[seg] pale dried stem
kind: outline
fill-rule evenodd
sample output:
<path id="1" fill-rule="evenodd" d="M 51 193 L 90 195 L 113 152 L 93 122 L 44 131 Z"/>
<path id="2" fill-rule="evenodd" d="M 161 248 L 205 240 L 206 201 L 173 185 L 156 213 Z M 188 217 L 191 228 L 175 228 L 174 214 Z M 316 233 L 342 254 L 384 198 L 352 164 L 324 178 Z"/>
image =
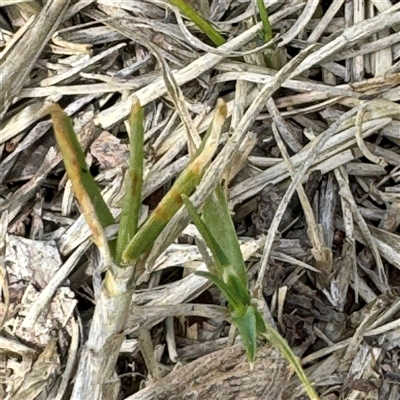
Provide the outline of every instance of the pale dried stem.
<path id="1" fill-rule="evenodd" d="M 106 280 L 97 298 L 95 310 L 91 323 L 88 340 L 83 347 L 75 377 L 75 382 L 71 398 L 71 400 L 80 400 L 84 398 L 88 400 L 95 400 L 100 399 L 105 392 L 107 384 L 111 384 L 113 380 L 117 358 L 124 338 L 124 329 L 126 317 L 129 311 L 129 307 L 132 299 L 132 289 L 127 285 L 134 272 L 132 267 L 123 269 L 119 268 L 114 268 L 115 272 L 111 271 L 107 272 Z"/>
<path id="2" fill-rule="evenodd" d="M 58 1 L 57 0 L 48 1 L 24 34 L 9 53 L 8 57 L 0 64 L 0 69 L 2 72 L 2 86 L 0 104 L 0 120 L 2 120 L 13 100 L 19 93 L 25 83 L 26 78 L 31 70 L 35 62 L 57 28 L 70 2 L 69 0 Z"/>
<path id="3" fill-rule="evenodd" d="M 297 193 L 299 197 L 307 223 L 308 228 L 307 232 L 313 247 L 313 255 L 323 272 L 328 275 L 331 267 L 332 259 L 332 255 L 330 251 L 325 245 L 322 231 L 316 221 L 312 207 L 301 183 L 297 188 Z M 279 132 L 274 122 L 272 128 L 273 134 L 290 174 L 293 180 L 296 172 L 293 167 L 288 153 L 280 137 Z"/>
<path id="4" fill-rule="evenodd" d="M 339 168 L 340 176 L 337 172 L 336 177 L 340 179 L 338 182 L 340 186 L 340 195 L 343 196 L 350 206 L 358 225 L 362 232 L 375 258 L 377 265 L 379 277 L 381 282 L 385 285 L 387 285 L 387 279 L 382 261 L 381 256 L 374 237 L 372 236 L 370 231 L 364 219 L 358 210 L 357 205 L 354 199 L 349 186 L 348 180 L 348 176 L 345 170 L 341 167 Z"/>
<path id="5" fill-rule="evenodd" d="M 302 52 L 278 72 L 272 84 L 268 84 L 264 86 L 250 106 L 239 123 L 230 139 L 225 146 L 223 150 L 217 157 L 205 174 L 195 193 L 190 199 L 195 207 L 201 206 L 206 199 L 213 191 L 223 175 L 224 171 L 231 161 L 234 155 L 237 151 L 248 129 L 254 121 L 264 105 L 267 99 L 281 86 L 281 82 L 286 80 L 289 75 L 312 49 L 312 46 L 306 51 Z M 182 208 L 172 219 L 156 241 L 148 259 L 150 266 L 166 248 L 171 241 L 179 234 L 189 221 L 187 211 Z"/>
<path id="6" fill-rule="evenodd" d="M 362 137 L 362 123 L 363 117 L 367 107 L 368 107 L 368 103 L 364 104 L 362 104 L 362 106 L 358 112 L 357 115 L 356 121 L 356 125 L 357 129 L 356 134 L 357 143 L 359 148 L 367 159 L 374 163 L 385 167 L 387 164 L 383 158 L 382 157 L 378 157 L 371 153 L 371 152 L 365 144 Z"/>
<path id="7" fill-rule="evenodd" d="M 261 289 L 263 284 L 268 262 L 274 239 L 276 234 L 284 212 L 293 194 L 297 187 L 301 182 L 307 171 L 321 151 L 324 145 L 327 141 L 340 127 L 342 123 L 343 123 L 353 116 L 359 109 L 355 108 L 342 115 L 337 122 L 331 125 L 329 129 L 319 136 L 317 137 L 308 153 L 305 161 L 301 167 L 298 170 L 280 203 L 270 227 L 266 240 L 266 242 L 263 253 L 259 274 L 257 280 L 258 297 L 262 295 Z"/>

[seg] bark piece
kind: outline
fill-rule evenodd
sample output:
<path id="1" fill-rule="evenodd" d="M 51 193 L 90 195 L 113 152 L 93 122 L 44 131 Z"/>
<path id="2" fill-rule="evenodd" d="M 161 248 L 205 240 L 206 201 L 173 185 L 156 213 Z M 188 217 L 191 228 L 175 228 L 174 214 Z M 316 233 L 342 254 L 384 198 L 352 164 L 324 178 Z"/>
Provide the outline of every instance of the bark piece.
<path id="1" fill-rule="evenodd" d="M 281 399 L 282 394 L 286 385 L 293 373 L 289 368 L 287 363 L 274 348 L 266 346 L 259 348 L 253 367 L 247 361 L 245 352 L 241 345 L 235 345 L 202 357 L 182 367 L 176 369 L 164 378 L 150 385 L 129 398 L 125 400 L 204 400 L 212 399 L 225 400 L 277 400 Z"/>

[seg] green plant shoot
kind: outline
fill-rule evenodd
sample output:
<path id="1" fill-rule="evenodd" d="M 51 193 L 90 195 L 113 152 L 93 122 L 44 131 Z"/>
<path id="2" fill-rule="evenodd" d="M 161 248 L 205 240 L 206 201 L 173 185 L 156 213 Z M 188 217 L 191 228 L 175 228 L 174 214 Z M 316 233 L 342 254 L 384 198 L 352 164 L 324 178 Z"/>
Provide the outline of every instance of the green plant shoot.
<path id="1" fill-rule="evenodd" d="M 136 261 L 144 254 L 148 253 L 159 235 L 173 216 L 182 207 L 182 195 L 190 196 L 194 191 L 200 181 L 206 167 L 215 153 L 224 122 L 226 118 L 227 111 L 225 102 L 221 99 L 218 99 L 216 108 L 213 119 L 211 130 L 208 136 L 206 135 L 201 146 L 195 155 L 193 159 L 177 179 L 168 193 L 163 198 L 154 211 L 127 245 L 122 255 L 122 265 L 130 265 Z"/>
<path id="2" fill-rule="evenodd" d="M 268 13 L 267 11 L 263 0 L 257 0 L 257 5 L 259 12 L 261 21 L 263 26 L 264 42 L 267 43 L 271 40 L 272 40 L 272 28 L 269 20 Z"/>
<path id="3" fill-rule="evenodd" d="M 123 252 L 130 241 L 138 231 L 139 215 L 140 215 L 143 175 L 144 144 L 143 133 L 143 111 L 137 98 L 134 98 L 129 122 L 130 128 L 129 136 L 130 144 L 130 164 L 126 175 L 124 199 L 122 212 L 117 240 L 117 244 L 115 260 L 118 265 L 121 261 Z"/>
<path id="4" fill-rule="evenodd" d="M 201 218 L 188 198 L 184 195 L 183 200 L 193 221 L 212 253 L 215 264 L 212 272 L 198 272 L 197 274 L 210 280 L 219 288 L 227 300 L 233 324 L 237 327 L 242 339 L 249 361 L 253 361 L 256 355 L 257 343 L 257 338 L 264 338 L 277 348 L 292 366 L 303 385 L 311 400 L 317 400 L 318 396 L 308 379 L 298 359 L 294 354 L 284 338 L 275 330 L 267 324 L 257 308 L 256 302 L 252 300 L 248 286 L 248 282 L 246 274 L 246 269 L 236 232 L 229 211 L 229 207 L 221 185 L 218 185 L 213 195 L 208 198 L 204 205 Z"/>

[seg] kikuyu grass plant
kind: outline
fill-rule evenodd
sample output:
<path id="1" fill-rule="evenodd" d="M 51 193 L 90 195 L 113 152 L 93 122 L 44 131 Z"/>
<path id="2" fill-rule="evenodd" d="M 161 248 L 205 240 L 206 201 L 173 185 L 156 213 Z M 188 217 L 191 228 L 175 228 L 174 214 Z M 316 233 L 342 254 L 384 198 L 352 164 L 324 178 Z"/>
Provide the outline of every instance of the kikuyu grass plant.
<path id="1" fill-rule="evenodd" d="M 212 123 L 200 146 L 185 169 L 176 180 L 174 184 L 145 222 L 139 227 L 139 218 L 143 177 L 144 144 L 143 139 L 143 111 L 137 99 L 134 99 L 129 122 L 130 156 L 129 168 L 126 175 L 123 206 L 116 240 L 107 240 L 104 229 L 116 222 L 86 164 L 84 155 L 74 132 L 71 121 L 59 106 L 55 105 L 49 110 L 52 116 L 55 134 L 64 162 L 66 170 L 82 212 L 92 232 L 94 241 L 103 257 L 104 263 L 110 266 L 104 281 L 104 289 L 118 297 L 118 286 L 112 284 L 112 274 L 118 274 L 118 270 L 131 266 L 146 258 L 157 238 L 177 211 L 184 205 L 212 254 L 213 264 L 209 266 L 210 272 L 195 272 L 208 279 L 217 286 L 227 300 L 232 323 L 238 328 L 249 362 L 254 362 L 257 351 L 257 340 L 264 339 L 279 349 L 295 371 L 310 399 L 315 400 L 319 398 L 311 384 L 300 363 L 283 337 L 267 323 L 257 308 L 257 303 L 251 296 L 245 265 L 227 201 L 222 186 L 218 185 L 213 195 L 208 198 L 203 206 L 201 216 L 189 200 L 217 149 L 218 141 L 226 115 L 226 106 L 222 100 L 218 100 Z M 217 46 L 226 42 L 225 38 L 207 21 L 183 0 L 169 0 L 170 4 L 178 8 L 181 13 L 189 19 Z M 263 38 L 266 43 L 272 39 L 272 31 L 268 19 L 268 14 L 262 1 L 256 1 L 263 26 Z M 130 278 L 128 285 L 134 285 L 135 267 Z"/>
<path id="2" fill-rule="evenodd" d="M 85 157 L 73 128 L 71 120 L 58 105 L 53 105 L 49 111 L 52 117 L 55 136 L 62 155 L 67 174 L 70 180 L 77 200 L 93 235 L 93 240 L 103 258 L 103 262 L 108 268 L 103 284 L 107 295 L 116 298 L 128 286 L 134 286 L 135 265 L 145 258 L 150 251 L 155 241 L 171 219 L 181 207 L 185 206 L 211 252 L 213 261 L 209 272 L 198 272 L 198 274 L 208 279 L 220 289 L 227 301 L 232 323 L 238 328 L 249 362 L 255 361 L 258 339 L 264 339 L 278 348 L 294 369 L 310 398 L 314 400 L 318 398 L 299 361 L 281 335 L 268 324 L 258 310 L 255 302 L 251 296 L 244 262 L 226 198 L 222 186 L 218 185 L 213 195 L 208 198 L 203 206 L 201 216 L 189 200 L 216 151 L 227 111 L 224 100 L 218 99 L 212 122 L 200 146 L 186 167 L 177 178 L 171 188 L 145 222 L 139 227 L 139 216 L 141 205 L 144 151 L 143 134 L 143 111 L 137 99 L 133 101 L 129 122 L 130 160 L 125 180 L 125 190 L 117 240 L 107 240 L 105 228 L 116 223 L 85 161 Z M 123 271 L 129 267 L 133 267 L 131 276 L 122 278 L 126 281 L 123 286 L 115 284 L 119 275 L 124 276 Z"/>

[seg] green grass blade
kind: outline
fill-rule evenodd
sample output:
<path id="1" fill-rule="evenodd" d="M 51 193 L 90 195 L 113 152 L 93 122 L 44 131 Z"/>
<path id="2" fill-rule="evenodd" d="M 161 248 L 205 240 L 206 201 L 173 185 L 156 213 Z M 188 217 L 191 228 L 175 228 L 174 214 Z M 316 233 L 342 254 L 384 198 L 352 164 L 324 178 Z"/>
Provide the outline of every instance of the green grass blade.
<path id="1" fill-rule="evenodd" d="M 230 286 L 224 282 L 221 278 L 216 275 L 206 271 L 199 271 L 194 274 L 206 278 L 216 285 L 223 294 L 232 309 L 237 311 L 239 314 L 240 310 L 246 309 L 237 301 L 235 294 Z"/>
<path id="2" fill-rule="evenodd" d="M 143 111 L 137 98 L 134 98 L 129 121 L 130 127 L 130 163 L 128 173 L 126 178 L 124 200 L 117 241 L 117 245 L 115 258 L 116 264 L 121 262 L 123 252 L 132 238 L 137 233 L 141 203 L 141 197 L 143 177 L 143 162 L 144 156 L 143 145 L 144 147 L 143 130 Z"/>
<path id="3" fill-rule="evenodd" d="M 256 310 L 255 314 L 256 318 L 256 322 L 257 334 L 261 336 L 264 334 L 265 334 L 267 328 L 266 326 L 266 322 L 264 318 L 260 313 L 258 310 L 256 305 L 254 304 Z"/>
<path id="4" fill-rule="evenodd" d="M 239 306 L 242 308 L 248 306 L 250 303 L 250 296 L 247 287 L 247 281 L 243 282 L 243 280 L 238 277 L 235 270 L 230 263 L 223 250 L 216 239 L 210 232 L 209 228 L 201 218 L 188 198 L 184 195 L 183 200 L 189 214 L 207 245 L 210 249 L 216 263 L 215 267 L 216 271 L 216 276 L 224 282 L 227 286 L 229 288 L 229 298 L 235 298 L 235 304 L 231 304 L 232 308 Z M 225 287 L 225 292 L 228 290 Z"/>
<path id="5" fill-rule="evenodd" d="M 246 307 L 251 304 L 251 297 L 249 292 L 247 286 L 243 285 L 243 282 L 237 276 L 232 266 L 230 265 L 222 269 L 223 274 L 222 278 L 225 283 L 230 287 L 236 298 L 239 303 L 244 307 Z"/>
<path id="6" fill-rule="evenodd" d="M 290 364 L 295 371 L 299 379 L 304 386 L 306 392 L 311 400 L 319 400 L 319 396 L 312 385 L 300 363 L 299 359 L 295 355 L 285 339 L 274 329 L 270 326 L 266 324 L 267 333 L 260 335 L 263 337 L 279 350 L 286 359 Z"/>
<path id="7" fill-rule="evenodd" d="M 92 232 L 94 241 L 104 256 L 107 257 L 114 256 L 115 250 L 115 241 L 108 242 L 104 232 L 104 228 L 115 223 L 114 219 L 109 209 L 102 196 L 99 188 L 88 168 L 85 161 L 85 157 L 73 128 L 71 120 L 59 105 L 55 104 L 48 109 L 52 118 L 55 137 L 62 155 L 67 174 L 72 184 L 72 188 L 87 222 Z"/>
<path id="8" fill-rule="evenodd" d="M 199 15 L 194 9 L 183 0 L 169 0 L 170 4 L 171 4 L 177 7 L 183 15 L 184 15 L 189 19 L 208 37 L 216 46 L 219 46 L 227 42 L 226 41 L 225 38 L 217 32 L 213 26 Z"/>
<path id="9" fill-rule="evenodd" d="M 215 239 L 210 232 L 207 226 L 200 217 L 193 205 L 190 201 L 188 197 L 183 196 L 183 201 L 188 211 L 191 218 L 199 231 L 205 242 L 211 251 L 215 261 L 218 265 L 219 270 L 220 269 L 229 264 L 229 260 L 226 256 L 221 248 Z"/>
<path id="10" fill-rule="evenodd" d="M 156 208 L 128 244 L 122 255 L 122 264 L 129 265 L 143 255 L 149 252 L 155 241 L 170 220 L 181 207 L 183 203 L 182 195 L 190 196 L 194 192 L 196 187 L 200 181 L 206 167 L 217 150 L 219 139 L 226 116 L 227 111 L 225 102 L 219 98 L 214 115 L 212 126 L 209 136 L 203 139 L 204 145 L 201 152 L 187 166 L 177 179 L 168 193 L 163 198 Z"/>
<path id="11" fill-rule="evenodd" d="M 204 240 L 210 249 L 216 262 L 215 268 L 216 274 L 205 273 L 203 272 L 197 274 L 207 278 L 217 285 L 226 298 L 232 311 L 232 320 L 238 328 L 245 346 L 248 358 L 251 362 L 254 360 L 256 349 L 257 327 L 254 308 L 251 304 L 251 300 L 249 292 L 247 288 L 247 281 L 243 259 L 238 244 L 237 238 L 229 212 L 227 203 L 221 187 L 219 185 L 215 198 L 211 197 L 208 201 L 208 217 L 210 220 L 207 225 L 200 217 L 196 210 L 188 198 L 184 196 L 183 200 L 193 221 L 198 229 Z M 231 244 L 238 248 L 239 252 L 239 263 L 241 259 L 242 264 L 239 270 L 244 273 L 244 278 L 237 274 L 236 268 L 232 266 L 220 246 L 221 241 L 221 237 L 212 235 L 209 228 L 212 224 L 216 228 L 217 224 L 223 227 L 222 231 L 214 229 L 215 232 L 222 235 L 226 240 L 224 244 L 229 243 L 226 248 L 230 250 Z M 225 230 L 233 229 L 233 234 L 227 236 Z M 236 249 L 233 253 L 236 258 Z M 232 243 L 228 242 L 231 238 Z"/>
<path id="12" fill-rule="evenodd" d="M 182 205 L 182 195 L 186 195 L 190 196 L 194 191 L 196 186 L 200 181 L 202 171 L 195 171 L 190 167 L 183 171 L 170 190 L 164 197 L 146 221 L 141 227 L 137 233 L 128 244 L 123 253 L 122 258 L 122 263 L 128 265 L 138 259 L 143 254 L 147 253 L 151 248 L 154 242 L 170 220 L 180 208 Z"/>
<path id="13" fill-rule="evenodd" d="M 259 11 L 260 17 L 263 27 L 264 38 L 264 42 L 267 43 L 271 40 L 272 40 L 272 28 L 269 20 L 268 13 L 265 7 L 264 1 L 262 0 L 257 0 L 257 6 Z"/>
<path id="14" fill-rule="evenodd" d="M 232 321 L 237 327 L 242 339 L 245 349 L 246 349 L 247 357 L 250 362 L 254 361 L 257 347 L 257 337 L 256 324 L 255 311 L 252 306 L 247 306 L 245 313 L 240 315 L 234 312 L 232 314 Z"/>
<path id="15" fill-rule="evenodd" d="M 221 185 L 218 185 L 213 196 L 210 196 L 205 203 L 202 211 L 203 219 L 211 234 L 216 240 L 228 258 L 230 265 L 232 265 L 236 275 L 238 276 L 243 286 L 247 288 L 248 284 L 245 266 L 238 239 L 229 209 L 228 203 L 222 188 Z"/>

